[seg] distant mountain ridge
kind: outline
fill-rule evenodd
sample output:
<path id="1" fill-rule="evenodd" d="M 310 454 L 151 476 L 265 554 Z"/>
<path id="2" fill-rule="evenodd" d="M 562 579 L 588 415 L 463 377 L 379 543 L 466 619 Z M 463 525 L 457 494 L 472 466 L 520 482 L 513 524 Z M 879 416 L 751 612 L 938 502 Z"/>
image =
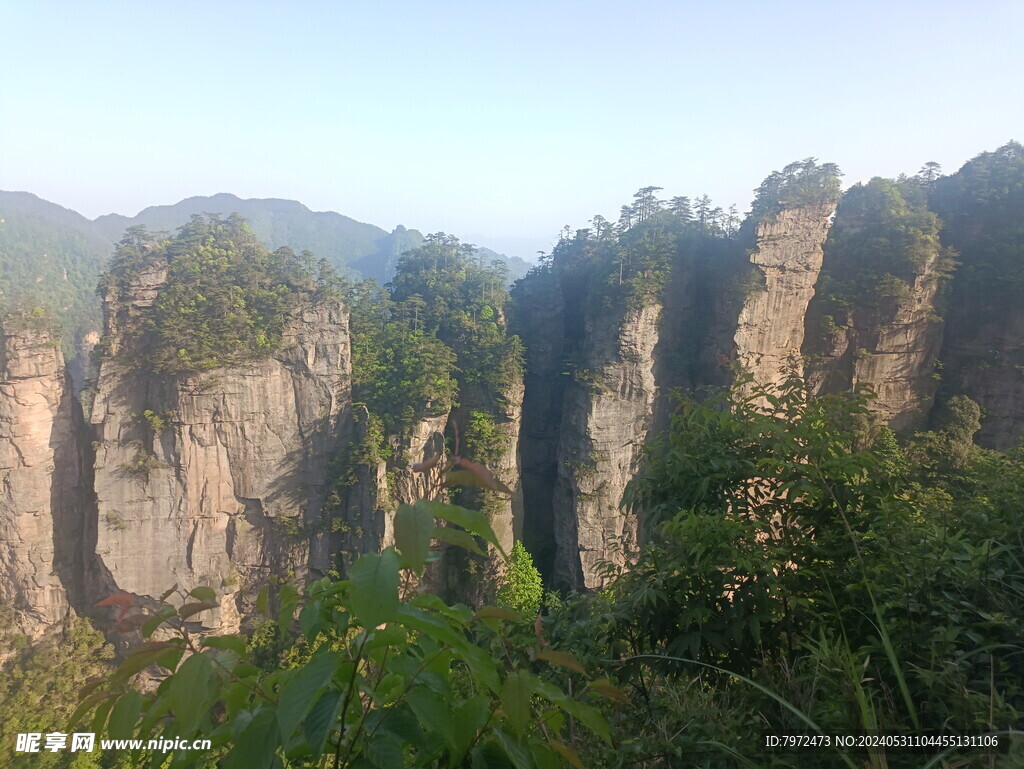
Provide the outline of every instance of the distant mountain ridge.
<path id="1" fill-rule="evenodd" d="M 211 196 L 193 196 L 172 205 L 150 206 L 132 217 L 114 214 L 97 217 L 94 223 L 99 232 L 111 242 L 116 244 L 128 227 L 142 225 L 152 231 L 172 232 L 189 221 L 192 215 L 215 213 L 226 217 L 234 212 L 245 218 L 256 236 L 271 250 L 287 245 L 298 252 L 309 250 L 318 258 L 325 258 L 340 272 L 351 278 L 372 277 L 382 284 L 392 279 L 399 254 L 424 243 L 422 232 L 399 225 L 390 233 L 375 225 L 364 223 L 332 211 L 313 211 L 298 201 L 272 198 L 244 199 L 229 193 L 219 193 Z M 517 257 L 510 258 L 486 248 L 479 248 L 486 261 L 497 259 L 508 263 L 511 281 L 527 273 L 530 265 Z"/>
<path id="2" fill-rule="evenodd" d="M 129 227 L 140 225 L 151 231 L 173 233 L 197 214 L 241 215 L 255 234 L 270 250 L 288 246 L 297 252 L 309 250 L 318 258 L 326 258 L 338 272 L 350 279 L 373 278 L 383 285 L 393 277 L 400 254 L 424 243 L 422 232 L 399 225 L 391 232 L 332 211 L 316 212 L 297 201 L 282 199 L 244 199 L 229 193 L 191 197 L 174 204 L 148 207 L 132 217 L 112 213 L 90 220 L 76 212 L 30 193 L 0 191 L 0 309 L 24 302 L 49 308 L 63 329 L 68 353 L 82 350 L 82 340 L 100 331 L 99 301 L 95 294 L 96 284 L 115 247 Z M 485 248 L 478 249 L 484 262 L 499 260 L 508 264 L 510 282 L 524 276 L 531 266 L 519 257 L 508 257 Z"/>
<path id="3" fill-rule="evenodd" d="M 404 250 L 418 246 L 424 239 L 419 232 L 402 227 L 390 234 L 377 226 L 361 222 L 334 212 L 315 212 L 297 201 L 280 199 L 243 199 L 227 192 L 214 195 L 190 197 L 172 205 L 150 206 L 132 217 L 114 214 L 97 217 L 95 223 L 100 232 L 109 240 L 116 243 L 128 227 L 141 225 L 152 231 L 165 231 L 172 233 L 196 214 L 219 214 L 225 217 L 235 213 L 245 218 L 256 236 L 270 249 L 288 246 L 297 251 L 309 250 L 319 258 L 327 258 L 336 269 L 350 277 L 373 277 L 383 282 L 390 278 L 387 269 L 388 258 L 396 245 Z M 351 267 L 358 261 L 360 268 Z"/>
<path id="4" fill-rule="evenodd" d="M 73 211 L 26 192 L 0 192 L 0 312 L 23 304 L 46 307 L 62 328 L 67 358 L 73 358 L 87 346 L 82 342 L 100 329 L 100 306 L 95 290 L 100 275 L 113 249 L 113 245 L 97 228 L 93 222 Z M 84 356 L 71 361 L 73 371 L 80 374 L 85 364 Z"/>

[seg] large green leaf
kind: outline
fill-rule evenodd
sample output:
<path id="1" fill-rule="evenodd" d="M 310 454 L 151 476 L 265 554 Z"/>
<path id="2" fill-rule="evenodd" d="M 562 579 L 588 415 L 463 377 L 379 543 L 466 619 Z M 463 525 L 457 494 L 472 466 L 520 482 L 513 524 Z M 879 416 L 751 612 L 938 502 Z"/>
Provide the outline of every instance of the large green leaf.
<path id="1" fill-rule="evenodd" d="M 313 706 L 303 722 L 303 733 L 312 750 L 314 757 L 321 755 L 332 725 L 336 717 L 341 700 L 341 693 L 335 690 L 329 690 L 322 693 Z"/>
<path id="2" fill-rule="evenodd" d="M 367 757 L 378 769 L 393 769 L 404 766 L 403 743 L 392 734 L 387 732 L 376 733 L 366 746 L 365 751 Z"/>
<path id="3" fill-rule="evenodd" d="M 278 703 L 277 719 L 281 734 L 287 740 L 293 735 L 298 726 L 306 717 L 329 686 L 332 678 L 342 660 L 340 654 L 329 651 L 318 651 L 305 666 L 293 672 L 281 687 Z"/>
<path id="4" fill-rule="evenodd" d="M 395 544 L 402 556 L 403 566 L 421 572 L 429 553 L 430 542 L 434 526 L 434 515 L 422 501 L 414 505 L 400 505 L 394 519 L 394 528 Z"/>
<path id="5" fill-rule="evenodd" d="M 212 587 L 205 586 L 201 586 L 193 589 L 187 594 L 203 602 L 216 602 L 216 594 Z"/>
<path id="6" fill-rule="evenodd" d="M 110 715 L 107 730 L 109 737 L 116 739 L 127 739 L 133 736 L 135 724 L 138 718 L 143 700 L 141 695 L 134 691 L 129 691 L 119 698 Z"/>
<path id="7" fill-rule="evenodd" d="M 415 686 L 408 694 L 406 698 L 417 718 L 427 732 L 434 732 L 441 736 L 450 748 L 457 749 L 458 741 L 456 735 L 453 716 L 448 698 L 424 686 Z"/>
<path id="8" fill-rule="evenodd" d="M 420 502 L 436 517 L 457 525 L 480 537 L 497 548 L 504 556 L 508 557 L 496 536 L 486 517 L 483 513 L 454 505 L 437 502 Z"/>
<path id="9" fill-rule="evenodd" d="M 182 736 L 191 735 L 198 726 L 202 717 L 208 713 L 210 702 L 210 685 L 213 668 L 211 659 L 205 654 L 192 654 L 179 668 L 170 680 L 168 695 L 171 708 L 177 720 Z"/>
<path id="10" fill-rule="evenodd" d="M 400 559 L 396 551 L 389 548 L 380 554 L 363 554 L 353 566 L 350 574 L 352 585 L 350 600 L 351 610 L 368 631 L 394 618 L 399 606 L 398 592 Z"/>
<path id="11" fill-rule="evenodd" d="M 531 757 L 528 749 L 517 739 L 509 735 L 502 731 L 498 730 L 495 734 L 499 742 L 507 757 L 512 763 L 516 769 L 536 769 Z"/>
<path id="12" fill-rule="evenodd" d="M 548 682 L 536 681 L 536 692 L 582 723 L 587 728 L 607 743 L 611 745 L 611 734 L 606 720 L 598 709 L 575 700 L 557 686 Z"/>
<path id="13" fill-rule="evenodd" d="M 483 555 L 483 551 L 472 534 L 464 530 L 450 527 L 437 527 L 433 529 L 432 537 L 478 554 Z"/>
<path id="14" fill-rule="evenodd" d="M 509 674 L 502 685 L 501 694 L 502 708 L 506 715 L 507 721 L 514 732 L 518 735 L 522 735 L 531 720 L 531 698 L 536 690 L 536 679 L 524 671 L 519 671 Z"/>
<path id="15" fill-rule="evenodd" d="M 281 740 L 274 710 L 265 709 L 257 713 L 247 726 L 222 764 L 222 769 L 271 769 L 276 761 L 277 749 Z"/>
<path id="16" fill-rule="evenodd" d="M 455 710 L 454 717 L 456 744 L 456 749 L 453 753 L 453 764 L 457 764 L 463 757 L 465 753 L 476 740 L 477 733 L 487 722 L 491 713 L 492 707 L 490 698 L 482 694 L 478 694 L 466 701 Z"/>

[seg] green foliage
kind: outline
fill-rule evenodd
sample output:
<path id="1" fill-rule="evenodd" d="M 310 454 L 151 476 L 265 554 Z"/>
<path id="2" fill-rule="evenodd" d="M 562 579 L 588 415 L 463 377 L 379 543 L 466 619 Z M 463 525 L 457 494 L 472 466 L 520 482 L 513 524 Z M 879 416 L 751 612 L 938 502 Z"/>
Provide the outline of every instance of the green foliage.
<path id="1" fill-rule="evenodd" d="M 953 290 L 950 321 L 954 327 L 968 331 L 988 322 L 998 322 L 1004 318 L 1006 310 L 1018 308 L 1024 289 L 1024 261 L 1020 258 L 1024 245 L 1024 219 L 1019 215 L 1024 206 L 1024 147 L 1014 141 L 992 152 L 983 153 L 967 163 L 957 173 L 935 181 L 929 196 L 929 203 L 944 223 L 942 241 L 958 252 L 960 264 Z"/>
<path id="2" fill-rule="evenodd" d="M 168 468 L 167 464 L 158 459 L 154 454 L 142 447 L 139 447 L 134 458 L 132 460 L 121 465 L 121 470 L 130 477 L 143 482 L 148 482 L 151 473 L 155 470 Z"/>
<path id="3" fill-rule="evenodd" d="M 91 714 L 94 730 L 147 738 L 155 735 L 211 738 L 214 752 L 203 757 L 191 751 L 153 757 L 148 766 L 185 767 L 216 758 L 224 768 L 287 767 L 419 767 L 504 766 L 528 769 L 581 764 L 571 744 L 586 732 L 608 745 L 612 740 L 606 721 L 593 702 L 624 695 L 606 681 L 590 679 L 573 655 L 549 649 L 547 641 L 509 609 L 485 608 L 478 612 L 409 590 L 413 576 L 434 554 L 430 544 L 447 528 L 434 525 L 437 518 L 498 546 L 493 532 L 482 514 L 448 505 L 422 502 L 401 509 L 395 521 L 396 539 L 403 549 L 361 556 L 345 581 L 320 580 L 309 585 L 304 598 L 286 584 L 277 595 L 276 632 L 254 644 L 242 636 L 218 636 L 201 640 L 191 635 L 185 621 L 191 614 L 216 605 L 208 588 L 196 589 L 199 604 L 164 608 L 142 627 L 147 638 L 163 625 L 163 640 L 137 645 L 103 688 L 84 701 L 75 717 Z M 283 629 L 302 638 L 268 670 L 255 664 Z M 132 675 L 150 665 L 162 670 L 162 680 L 155 692 L 140 696 L 130 688 Z M 578 696 L 571 696 L 561 684 L 571 674 Z"/>
<path id="4" fill-rule="evenodd" d="M 497 592 L 496 600 L 499 605 L 507 606 L 525 617 L 535 616 L 539 611 L 543 594 L 543 585 L 541 575 L 534 565 L 532 558 L 521 541 L 516 541 L 511 552 L 503 583 Z"/>
<path id="5" fill-rule="evenodd" d="M 758 222 L 773 218 L 785 208 L 797 208 L 812 205 L 834 203 L 838 201 L 841 193 L 840 172 L 837 165 L 830 163 L 818 164 L 814 157 L 788 164 L 782 171 L 776 171 L 769 175 L 756 191 L 748 221 Z"/>
<path id="6" fill-rule="evenodd" d="M 928 210 L 925 192 L 918 180 L 893 181 L 876 177 L 867 184 L 857 184 L 845 193 L 837 211 L 836 219 L 825 245 L 825 262 L 817 288 L 813 312 L 844 318 L 855 316 L 857 329 L 872 329 L 889 320 L 910 301 L 910 289 L 923 274 L 933 283 L 945 284 L 954 266 L 953 252 L 939 243 L 941 223 L 936 215 Z"/>
<path id="7" fill-rule="evenodd" d="M 100 331 L 101 323 L 99 307 L 93 289 L 112 246 L 94 230 L 91 222 L 72 212 L 25 193 L 0 192 L 0 313 L 19 308 L 43 307 L 61 329 L 66 357 L 76 348 L 87 333 Z"/>
<path id="8" fill-rule="evenodd" d="M 0 325 L 6 332 L 21 331 L 34 331 L 54 337 L 59 336 L 59 331 L 50 311 L 43 307 L 36 305 L 20 305 L 12 308 L 3 315 Z"/>
<path id="9" fill-rule="evenodd" d="M 521 347 L 517 338 L 507 333 L 502 309 L 508 300 L 506 265 L 496 261 L 486 266 L 475 248 L 443 233 L 428 236 L 423 246 L 402 255 L 391 286 L 396 315 L 436 336 L 454 351 L 458 359 L 459 379 L 461 388 L 481 386 L 496 394 L 504 393 L 510 381 L 521 375 Z"/>
<path id="10" fill-rule="evenodd" d="M 501 261 L 485 265 L 480 251 L 440 232 L 427 238 L 421 247 L 405 252 L 398 261 L 397 272 L 387 291 L 370 280 L 350 286 L 345 295 L 351 314 L 354 400 L 365 403 L 372 414 L 380 418 L 387 434 L 401 433 L 423 417 L 448 413 L 457 405 L 461 393 L 469 393 L 465 404 L 470 410 L 469 440 L 492 459 L 497 448 L 498 435 L 481 420 L 494 421 L 510 383 L 522 379 L 522 348 L 518 338 L 508 333 L 503 310 L 507 300 L 507 270 Z"/>
<path id="11" fill-rule="evenodd" d="M 227 365 L 234 365 L 267 357 L 280 347 L 282 330 L 289 315 L 301 303 L 331 289 L 335 284 L 332 273 L 321 264 L 315 278 L 312 257 L 307 251 L 299 256 L 286 247 L 271 253 L 261 246 L 241 218 L 234 215 L 223 221 L 213 217 L 195 216 L 173 239 L 162 241 L 138 228 L 132 228 L 122 240 L 101 285 L 101 290 L 123 298 L 142 271 L 149 269 L 166 270 L 166 281 L 162 284 L 152 310 L 134 321 L 129 315 L 124 321 L 124 332 L 139 339 L 146 352 L 144 361 L 153 369 L 167 373 L 195 373 Z"/>
<path id="12" fill-rule="evenodd" d="M 413 328 L 405 321 L 388 321 L 370 334 L 353 335 L 353 396 L 357 401 L 366 403 L 373 413 L 382 415 L 390 432 L 400 432 L 424 416 L 447 413 L 454 404 L 459 389 L 454 375 L 456 362 L 455 353 L 432 334 Z"/>
<path id="13" fill-rule="evenodd" d="M 490 414 L 480 410 L 474 410 L 470 414 L 465 426 L 463 435 L 466 455 L 485 465 L 494 465 L 505 449 L 505 438 Z"/>
<path id="14" fill-rule="evenodd" d="M 627 735 L 614 758 L 597 745 L 586 756 L 588 766 L 619 766 L 619 755 L 645 767 L 674 766 L 675 757 L 710 752 L 708 766 L 766 765 L 760 736 L 766 733 L 945 734 L 951 725 L 975 735 L 1018 729 L 1024 710 L 1022 666 L 1024 627 L 1024 548 L 1017 513 L 1024 488 L 1024 457 L 966 448 L 978 424 L 978 407 L 964 398 L 951 404 L 943 428 L 917 437 L 904 452 L 891 433 L 865 422 L 865 396 L 811 398 L 795 378 L 777 390 L 751 389 L 749 383 L 700 403 L 682 400 L 669 430 L 649 448 L 645 465 L 627 498 L 644 523 L 645 541 L 632 567 L 613 580 L 606 592 L 555 605 L 548 627 L 554 642 L 573 651 L 586 665 L 618 659 L 608 667 L 637 694 L 631 706 L 611 719 L 613 729 Z M 845 756 L 821 752 L 792 764 L 776 755 L 780 766 L 919 767 L 923 757 L 883 751 Z M 957 758 L 965 766 L 988 766 L 988 758 L 969 751 Z M 1019 744 L 995 766 L 1017 766 L 1024 745 Z"/>
<path id="15" fill-rule="evenodd" d="M 108 674 L 112 667 L 113 650 L 85 619 L 71 619 L 55 632 L 29 645 L 24 638 L 11 633 L 9 627 L 3 642 L 5 659 L 0 669 L 0 712 L 4 713 L 0 725 L 0 763 L 18 769 L 30 767 L 48 769 L 93 769 L 100 766 L 101 755 L 97 753 L 72 752 L 14 754 L 17 733 L 32 733 L 69 732 L 64 727 L 77 702 L 80 689 L 96 677 Z M 107 767 L 121 766 L 108 756 Z"/>

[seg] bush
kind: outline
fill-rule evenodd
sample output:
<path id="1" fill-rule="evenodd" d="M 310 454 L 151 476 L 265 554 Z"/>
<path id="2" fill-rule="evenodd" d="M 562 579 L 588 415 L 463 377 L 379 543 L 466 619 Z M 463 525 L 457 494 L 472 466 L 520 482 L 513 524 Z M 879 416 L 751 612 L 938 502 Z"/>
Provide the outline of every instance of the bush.
<path id="1" fill-rule="evenodd" d="M 511 552 L 504 579 L 504 584 L 499 588 L 496 598 L 498 604 L 508 607 L 525 616 L 535 616 L 539 611 L 543 594 L 543 586 L 540 573 L 535 567 L 531 556 L 520 541 L 516 541 Z"/>

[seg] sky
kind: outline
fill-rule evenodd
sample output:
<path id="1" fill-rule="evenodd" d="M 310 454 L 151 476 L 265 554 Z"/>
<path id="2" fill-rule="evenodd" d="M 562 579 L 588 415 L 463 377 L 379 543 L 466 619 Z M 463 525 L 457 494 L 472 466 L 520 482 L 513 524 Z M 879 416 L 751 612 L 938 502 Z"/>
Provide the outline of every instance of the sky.
<path id="1" fill-rule="evenodd" d="M 660 185 L 663 197 L 709 194 L 717 205 L 745 210 L 762 178 L 794 160 L 813 157 L 840 165 L 846 184 L 916 171 L 929 160 L 952 172 L 975 155 L 1024 137 L 1024 44 L 1024 1 L 866 0 L 845 3 L 648 0 L 644 2 L 377 2 L 225 0 L 68 1 L 0 0 L 0 189 L 28 191 L 93 218 L 220 192 L 298 200 L 315 210 L 332 210 L 391 230 L 397 223 L 426 232 L 444 231 L 516 256 L 549 250 L 562 226 L 583 227 L 595 213 L 612 219 L 640 186 Z"/>

